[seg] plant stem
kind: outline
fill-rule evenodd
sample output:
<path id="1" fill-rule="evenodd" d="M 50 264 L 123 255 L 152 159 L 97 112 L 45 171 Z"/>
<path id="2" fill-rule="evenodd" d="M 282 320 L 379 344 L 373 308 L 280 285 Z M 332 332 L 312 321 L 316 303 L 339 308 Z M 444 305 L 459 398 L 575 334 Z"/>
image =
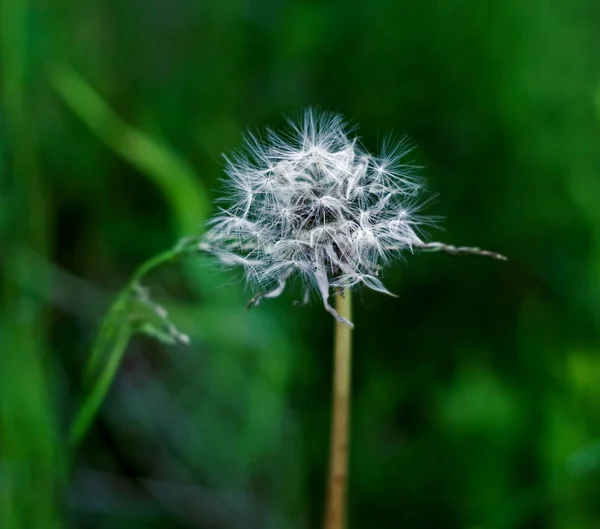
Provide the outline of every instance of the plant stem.
<path id="1" fill-rule="evenodd" d="M 346 494 L 348 475 L 349 431 L 351 383 L 351 327 L 345 323 L 336 320 L 335 327 L 334 358 L 333 391 L 329 471 L 324 529 L 344 529 L 345 525 Z M 351 293 L 347 290 L 344 294 L 337 292 L 336 297 L 336 310 L 344 318 L 351 320 Z"/>
<path id="2" fill-rule="evenodd" d="M 174 260 L 190 249 L 196 247 L 188 240 L 184 239 L 173 248 L 154 256 L 139 266 L 133 274 L 128 284 L 118 295 L 102 321 L 99 332 L 94 342 L 86 368 L 86 373 L 90 386 L 89 390 L 70 427 L 69 436 L 70 446 L 74 449 L 80 444 L 96 416 L 110 388 L 120 365 L 127 346 L 135 329 L 128 313 L 128 307 L 136 288 L 144 277 L 156 268 Z"/>

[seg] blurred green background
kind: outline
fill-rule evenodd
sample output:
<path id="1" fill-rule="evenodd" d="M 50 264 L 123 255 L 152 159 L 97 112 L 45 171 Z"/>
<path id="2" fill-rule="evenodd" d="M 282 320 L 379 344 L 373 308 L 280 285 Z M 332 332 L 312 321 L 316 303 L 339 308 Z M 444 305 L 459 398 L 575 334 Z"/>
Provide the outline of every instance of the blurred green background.
<path id="1" fill-rule="evenodd" d="M 160 268 L 144 279 L 155 301 L 166 307 L 179 330 L 190 335 L 191 345 L 168 345 L 138 333 L 131 340 L 97 419 L 81 444 L 69 443 L 68 431 L 90 391 L 84 375 L 97 329 L 112 300 L 141 262 L 173 246 L 183 236 L 195 235 L 212 210 L 223 168 L 221 153 L 239 147 L 242 132 L 283 124 L 285 117 L 308 105 L 340 112 L 357 124 L 364 144 L 374 150 L 386 133 L 409 134 L 418 147 L 414 154 L 436 197 L 426 211 L 446 219 L 432 237 L 450 243 L 482 246 L 509 255 L 509 263 L 431 255 L 414 255 L 386 271 L 385 282 L 399 299 L 364 291 L 356 299 L 349 527 L 353 528 L 592 529 L 600 524 L 600 129 L 596 100 L 600 78 L 600 7 L 593 0 L 413 1 L 370 0 L 361 2 L 136 0 L 0 0 L 0 271 L 0 528 L 39 528 L 312 528 L 321 525 L 329 432 L 332 320 L 316 299 L 306 309 L 292 306 L 297 290 L 246 313 L 242 279 L 194 255 Z M 128 313 L 116 315 L 129 326 Z"/>

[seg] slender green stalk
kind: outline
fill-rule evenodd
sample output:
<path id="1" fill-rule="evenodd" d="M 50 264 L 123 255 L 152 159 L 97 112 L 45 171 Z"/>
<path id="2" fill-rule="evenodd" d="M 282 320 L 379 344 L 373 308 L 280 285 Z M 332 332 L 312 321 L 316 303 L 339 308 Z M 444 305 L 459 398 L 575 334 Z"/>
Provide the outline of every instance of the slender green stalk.
<path id="1" fill-rule="evenodd" d="M 159 266 L 174 260 L 192 247 L 187 245 L 188 241 L 184 239 L 180 244 L 152 258 L 140 265 L 125 288 L 121 291 L 103 319 L 100 329 L 93 346 L 86 368 L 86 375 L 90 386 L 89 391 L 72 424 L 69 433 L 69 439 L 73 449 L 80 443 L 90 427 L 102 404 L 115 377 L 128 344 L 136 329 L 135 323 L 130 316 L 129 311 L 130 303 L 142 278 Z"/>
<path id="2" fill-rule="evenodd" d="M 329 470 L 324 529 L 344 529 L 346 514 L 346 493 L 348 476 L 349 431 L 350 415 L 351 379 L 351 326 L 336 320 L 335 329 L 332 408 Z M 344 294 L 337 292 L 336 297 L 336 311 L 344 318 L 351 320 L 351 293 L 347 290 Z"/>

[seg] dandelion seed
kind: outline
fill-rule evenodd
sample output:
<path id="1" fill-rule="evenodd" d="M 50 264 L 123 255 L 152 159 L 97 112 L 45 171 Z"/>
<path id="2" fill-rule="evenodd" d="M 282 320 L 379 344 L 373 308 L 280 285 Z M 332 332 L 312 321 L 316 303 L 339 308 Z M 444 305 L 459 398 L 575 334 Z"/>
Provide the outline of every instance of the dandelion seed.
<path id="1" fill-rule="evenodd" d="M 403 163 L 403 158 L 412 149 L 404 142 L 397 144 L 385 143 L 381 154 L 375 157 L 364 150 L 350 132 L 343 118 L 336 114 L 307 110 L 299 122 L 289 122 L 290 130 L 282 135 L 269 130 L 265 142 L 250 134 L 245 141 L 246 152 L 226 158 L 230 206 L 217 214 L 200 247 L 214 254 L 224 266 L 244 266 L 247 280 L 257 292 L 248 305 L 257 305 L 263 298 L 274 298 L 282 293 L 288 279 L 295 275 L 300 277 L 307 289 L 317 289 L 326 308 L 337 320 L 352 324 L 340 316 L 328 302 L 331 289 L 349 289 L 359 285 L 391 295 L 376 276 L 382 265 L 388 263 L 391 257 L 425 244 L 420 238 L 421 228 L 431 220 L 416 215 L 418 198 L 422 190 L 422 180 L 415 176 L 415 167 Z"/>

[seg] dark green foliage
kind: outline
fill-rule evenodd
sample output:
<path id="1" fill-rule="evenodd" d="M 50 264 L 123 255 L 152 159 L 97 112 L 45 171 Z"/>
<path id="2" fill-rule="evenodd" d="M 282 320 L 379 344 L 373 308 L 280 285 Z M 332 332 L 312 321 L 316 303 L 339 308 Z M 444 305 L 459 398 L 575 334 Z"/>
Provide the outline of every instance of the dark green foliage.
<path id="1" fill-rule="evenodd" d="M 209 214 L 222 172 L 220 153 L 238 147 L 243 130 L 281 125 L 284 116 L 308 105 L 339 111 L 356 122 L 365 145 L 373 150 L 388 131 L 411 136 L 418 148 L 414 155 L 436 196 L 426 212 L 446 217 L 434 240 L 501 251 L 510 262 L 420 254 L 386 272 L 385 283 L 398 300 L 366 291 L 355 300 L 355 350 L 349 528 L 595 528 L 600 515 L 600 171 L 598 9 L 592 0 L 420 1 L 311 2 L 154 0 L 54 1 L 0 0 L 0 274 L 0 527 L 9 529 L 75 527 L 144 528 L 313 528 L 320 523 L 325 482 L 331 371 L 331 321 L 317 301 L 306 309 L 293 306 L 299 290 L 245 312 L 248 297 L 240 280 L 191 253 L 155 270 L 142 281 L 192 344 L 165 344 L 151 337 L 170 337 L 128 305 L 132 272 L 143 262 L 195 234 Z M 98 377 L 85 378 L 94 342 L 101 366 L 116 358 L 119 369 L 94 402 Z M 94 340 L 110 307 L 106 343 Z"/>

